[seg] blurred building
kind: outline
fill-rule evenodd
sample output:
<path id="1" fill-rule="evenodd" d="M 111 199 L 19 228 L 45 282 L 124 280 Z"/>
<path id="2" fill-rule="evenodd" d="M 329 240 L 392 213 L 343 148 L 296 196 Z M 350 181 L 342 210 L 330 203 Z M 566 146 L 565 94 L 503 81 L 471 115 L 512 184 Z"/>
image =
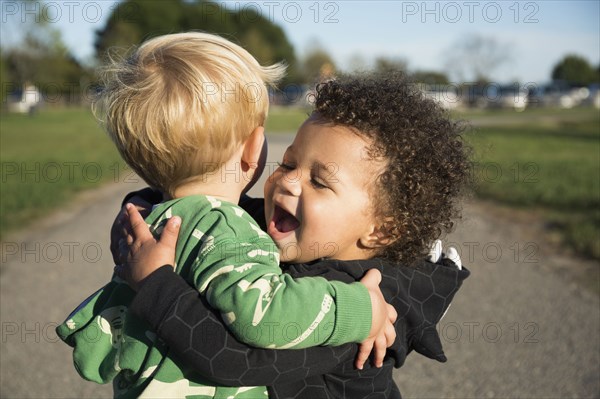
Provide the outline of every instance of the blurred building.
<path id="1" fill-rule="evenodd" d="M 22 89 L 16 90 L 9 94 L 7 100 L 7 106 L 9 112 L 33 114 L 40 105 L 42 101 L 41 94 L 37 87 L 31 84 L 25 84 Z"/>

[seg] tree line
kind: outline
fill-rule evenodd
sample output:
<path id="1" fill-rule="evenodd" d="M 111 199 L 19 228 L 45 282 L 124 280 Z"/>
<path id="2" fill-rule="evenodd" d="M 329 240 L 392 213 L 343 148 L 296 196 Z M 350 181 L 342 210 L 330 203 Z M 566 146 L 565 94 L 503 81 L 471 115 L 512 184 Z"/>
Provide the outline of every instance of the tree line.
<path id="1" fill-rule="evenodd" d="M 0 55 L 0 70 L 3 104 L 10 92 L 27 84 L 33 84 L 45 91 L 52 91 L 56 95 L 79 102 L 80 98 L 73 98 L 73 93 L 81 93 L 95 86 L 94 64 L 102 63 L 109 49 L 127 49 L 151 37 L 174 32 L 196 30 L 217 33 L 243 46 L 263 65 L 283 61 L 288 65 L 288 73 L 283 84 L 311 84 L 325 77 L 334 75 L 339 69 L 330 54 L 318 44 L 313 45 L 301 59 L 297 58 L 295 50 L 282 28 L 259 13 L 253 7 L 234 10 L 223 7 L 220 3 L 202 0 L 172 0 L 168 2 L 135 0 L 124 0 L 113 8 L 104 27 L 95 32 L 95 62 L 90 64 L 79 62 L 65 45 L 58 30 L 52 27 L 41 14 L 38 22 L 16 27 L 27 31 L 19 45 L 1 49 Z M 489 82 L 494 69 L 511 58 L 507 50 L 493 39 L 471 34 L 461 39 L 449 54 L 446 69 L 460 77 L 469 74 L 479 83 Z M 551 78 L 573 86 L 586 86 L 600 81 L 600 67 L 592 67 L 586 59 L 576 55 L 567 55 L 554 67 Z M 438 71 L 410 71 L 414 80 L 421 83 L 443 85 L 451 82 L 446 72 Z M 382 57 L 375 60 L 368 68 L 383 72 L 398 70 L 409 71 L 405 60 Z M 354 69 L 367 69 L 367 63 L 358 58 Z"/>

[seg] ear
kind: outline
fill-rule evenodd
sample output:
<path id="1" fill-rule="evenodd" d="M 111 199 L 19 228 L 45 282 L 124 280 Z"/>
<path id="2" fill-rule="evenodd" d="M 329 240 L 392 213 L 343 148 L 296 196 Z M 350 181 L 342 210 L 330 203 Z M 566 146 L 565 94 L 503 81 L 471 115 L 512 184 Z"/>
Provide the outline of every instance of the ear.
<path id="1" fill-rule="evenodd" d="M 374 249 L 386 247 L 396 241 L 398 237 L 392 234 L 391 229 L 386 226 L 393 222 L 393 218 L 386 218 L 384 222 L 380 224 L 372 224 L 364 235 L 360 237 L 360 244 L 364 247 L 370 249 Z"/>
<path id="2" fill-rule="evenodd" d="M 257 169 L 260 165 L 261 158 L 266 158 L 266 154 L 262 156 L 265 141 L 264 128 L 263 126 L 257 126 L 252 132 L 244 144 L 241 160 L 242 171 L 247 172 L 251 169 Z"/>

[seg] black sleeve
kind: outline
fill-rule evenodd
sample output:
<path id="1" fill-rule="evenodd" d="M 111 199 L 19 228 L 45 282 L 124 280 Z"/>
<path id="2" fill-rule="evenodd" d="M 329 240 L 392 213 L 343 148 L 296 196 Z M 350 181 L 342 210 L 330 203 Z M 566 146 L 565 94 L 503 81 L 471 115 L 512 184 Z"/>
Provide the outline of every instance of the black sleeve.
<path id="1" fill-rule="evenodd" d="M 159 204 L 162 200 L 162 194 L 161 192 L 150 187 L 146 187 L 146 188 L 136 191 L 128 193 L 124 198 L 121 204 L 122 208 L 133 196 L 138 196 L 151 203 L 152 204 Z"/>
<path id="2" fill-rule="evenodd" d="M 322 346 L 296 350 L 274 350 L 249 347 L 237 341 L 223 324 L 220 317 L 193 288 L 188 285 L 182 277 L 176 274 L 170 266 L 163 266 L 145 279 L 130 308 L 138 316 L 148 322 L 161 339 L 165 342 L 181 361 L 201 375 L 221 385 L 240 386 L 270 385 L 290 381 L 300 380 L 312 375 L 321 375 L 333 370 L 340 363 L 356 357 L 358 345 L 348 344 L 336 347 L 328 347 Z"/>

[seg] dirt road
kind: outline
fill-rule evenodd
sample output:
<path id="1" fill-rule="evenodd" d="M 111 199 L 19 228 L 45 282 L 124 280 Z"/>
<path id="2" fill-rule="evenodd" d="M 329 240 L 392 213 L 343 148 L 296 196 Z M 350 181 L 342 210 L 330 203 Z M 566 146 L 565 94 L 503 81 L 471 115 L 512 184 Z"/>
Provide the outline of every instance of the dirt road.
<path id="1" fill-rule="evenodd" d="M 441 365 L 413 353 L 396 375 L 403 394 L 406 398 L 556 397 L 600 397 L 600 306 L 598 294 L 582 286 L 598 284 L 598 265 L 552 254 L 540 240 L 529 222 L 515 222 L 514 215 L 502 216 L 486 205 L 473 203 L 465 205 L 465 219 L 454 234 L 444 240 L 458 246 L 464 263 L 472 272 L 440 326 L 448 362 Z M 2 332 L 0 360 L 0 398 L 56 398 L 111 397 L 112 388 L 82 381 L 73 369 L 70 349 L 56 338 L 54 329 L 81 300 L 106 282 L 112 273 L 112 262 L 108 247 L 108 231 L 122 197 L 143 184 L 121 182 L 87 193 L 57 214 L 6 240 L 2 245 L 0 276 L 0 313 Z M 271 138 L 270 162 L 265 173 L 269 172 L 289 141 L 289 135 Z M 585 269 L 592 283 L 582 285 L 579 271 Z"/>

